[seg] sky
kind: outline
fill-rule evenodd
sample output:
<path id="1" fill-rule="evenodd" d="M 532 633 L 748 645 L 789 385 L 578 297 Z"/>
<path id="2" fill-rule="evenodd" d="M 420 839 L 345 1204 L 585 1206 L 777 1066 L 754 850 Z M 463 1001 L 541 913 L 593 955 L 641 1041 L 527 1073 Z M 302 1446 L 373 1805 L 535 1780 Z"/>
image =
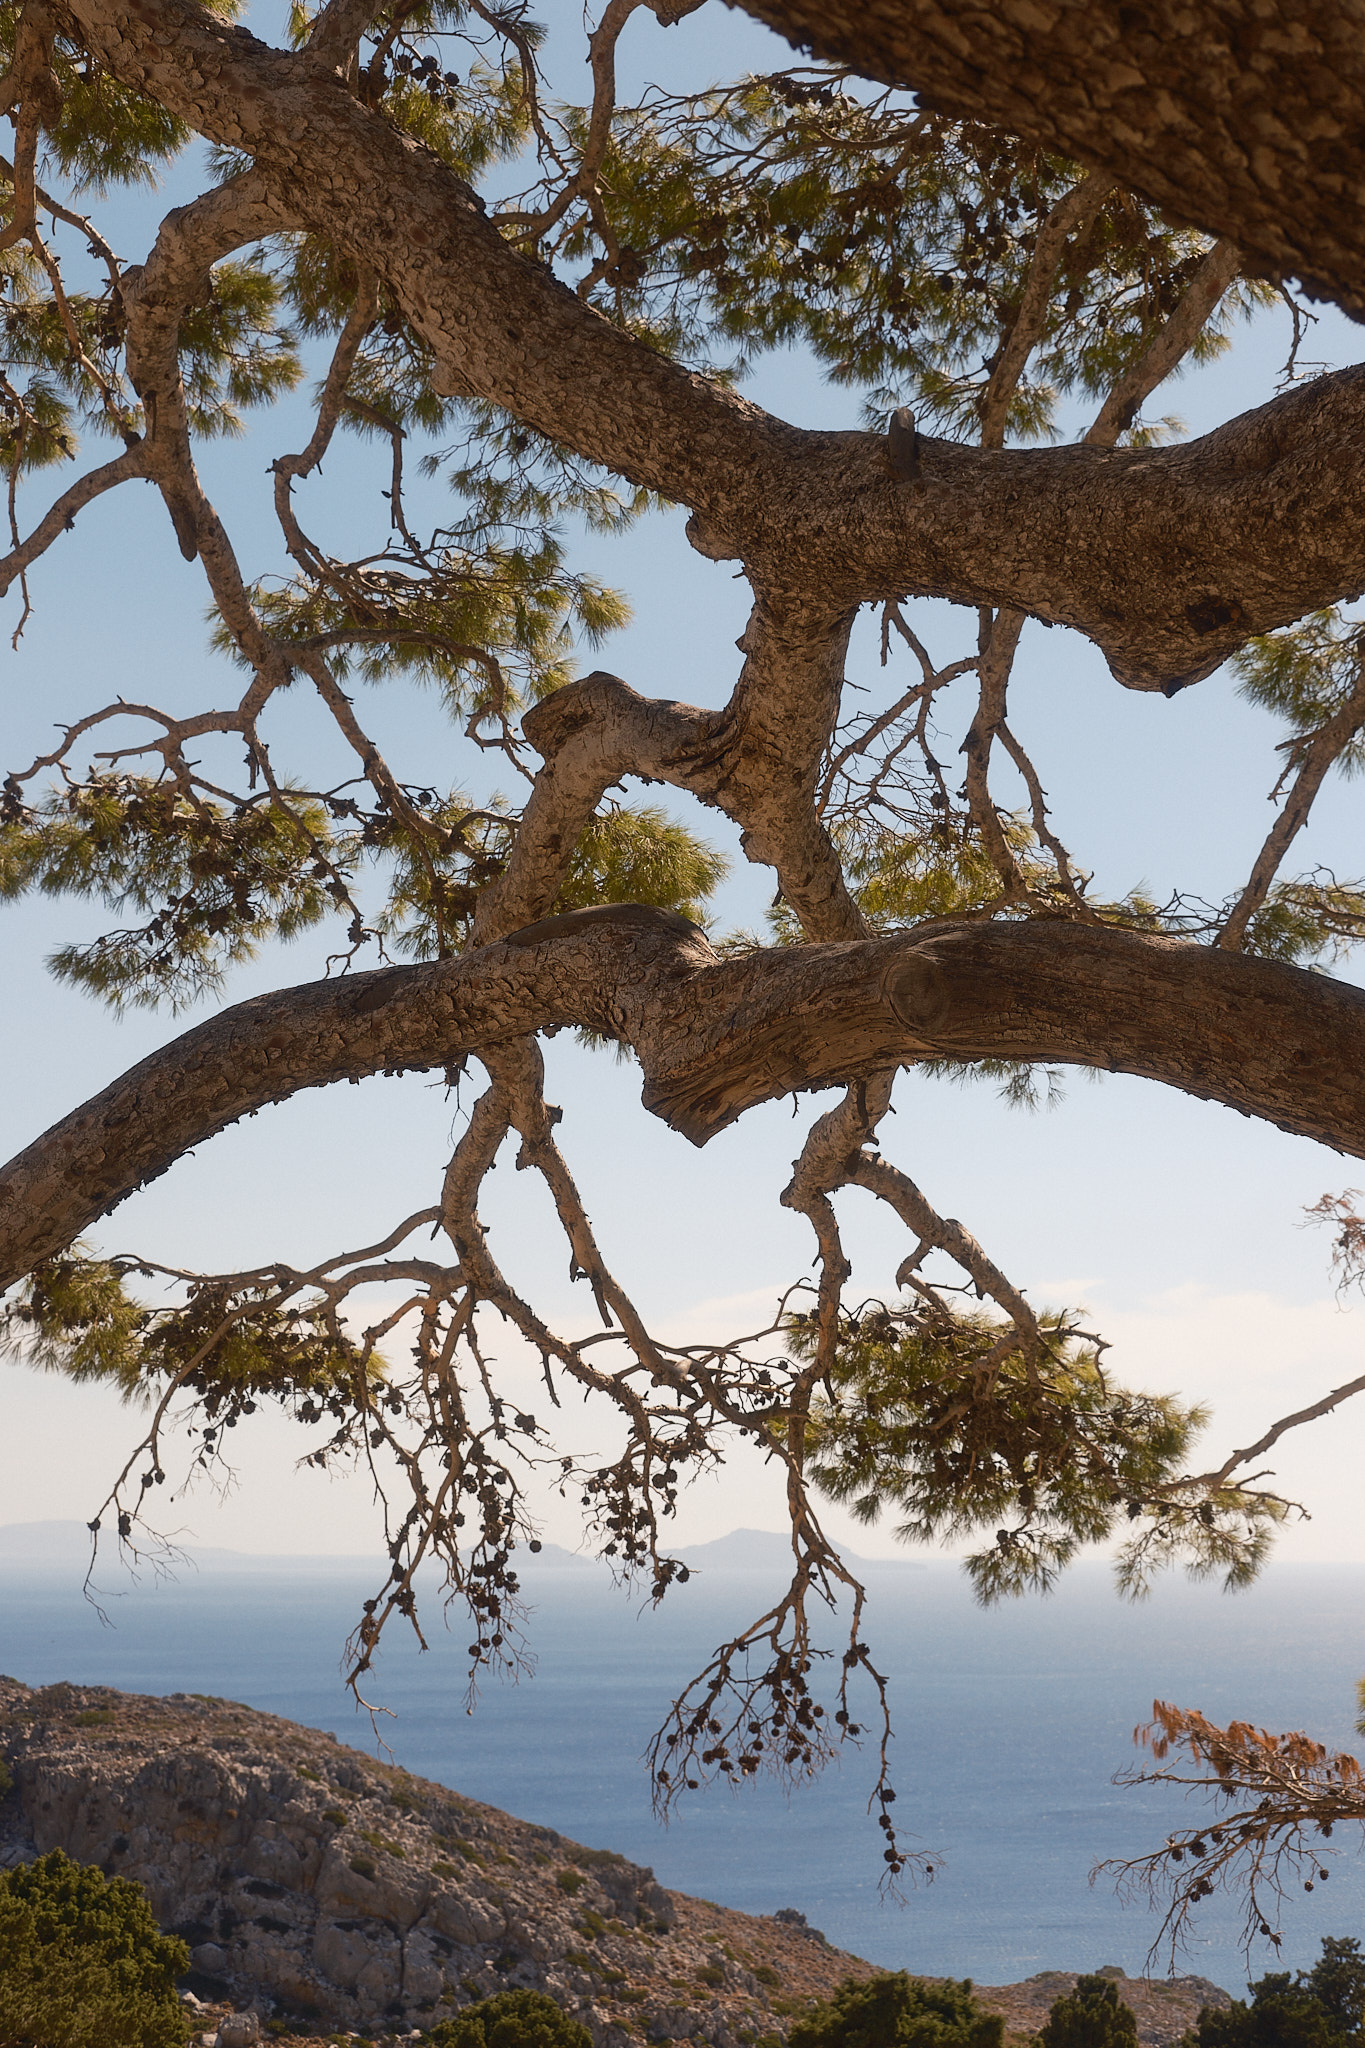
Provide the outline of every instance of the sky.
<path id="1" fill-rule="evenodd" d="M 1127 1381 L 1210 1403 L 1209 1459 L 1360 1371 L 1365 1310 L 1334 1299 L 1323 1233 L 1302 1227 L 1304 1206 L 1365 1174 L 1323 1148 L 1128 1077 L 1069 1077 L 1059 1106 L 1034 1114 L 1006 1109 L 989 1085 L 957 1086 L 907 1074 L 881 1142 L 943 1212 L 960 1217 L 1037 1304 L 1083 1306 L 1114 1347 L 1108 1362 Z M 1224 672 L 1172 699 L 1123 691 L 1079 635 L 1027 627 L 1010 718 L 1043 773 L 1060 834 L 1103 890 L 1184 888 L 1216 900 L 1242 876 L 1268 825 L 1278 734 Z M 810 1268 L 807 1227 L 776 1202 L 820 1099 L 762 1107 L 699 1153 L 641 1111 L 637 1069 L 560 1039 L 547 1046 L 550 1097 L 566 1110 L 561 1135 L 610 1262 L 665 1337 L 762 1328 L 783 1288 Z M 172 1264 L 227 1267 L 359 1246 L 429 1199 L 468 1103 L 421 1076 L 311 1093 L 222 1134 L 129 1201 L 91 1237 L 104 1250 L 140 1249 Z M 32 576 L 36 612 L 15 652 L 0 638 L 0 757 L 8 769 L 50 745 L 53 726 L 114 697 L 196 707 L 236 682 L 208 648 L 199 568 L 181 562 L 152 490 L 134 485 L 92 507 Z M 111 1016 L 46 973 L 48 951 L 109 921 L 89 905 L 40 901 L 6 908 L 0 1153 L 9 1154 L 195 1017 Z M 687 547 L 680 515 L 658 515 L 613 540 L 575 536 L 578 560 L 630 594 L 634 622 L 582 665 L 609 667 L 643 693 L 719 705 L 734 686 L 746 587 Z M 0 1522 L 90 1516 L 136 1438 L 136 1418 L 103 1391 L 68 1386 L 12 1363 L 1 1365 Z M 228 1494 L 177 1491 L 169 1522 L 192 1541 L 255 1551 L 353 1552 L 375 1547 L 379 1524 L 365 1484 L 295 1469 L 299 1432 L 263 1416 L 239 1433 L 240 1481 Z M 1279 1541 L 1285 1559 L 1365 1558 L 1358 1476 L 1365 1444 L 1365 1403 L 1294 1437 L 1273 1459 L 1277 1486 L 1312 1508 Z M 643 12 L 631 22 L 621 64 L 627 88 L 647 75 L 683 85 L 784 59 L 784 45 L 714 3 L 665 33 Z M 237 443 L 205 448 L 202 472 L 252 571 L 277 566 L 266 464 L 307 438 L 306 407 L 296 397 Z M 575 1334 L 592 1326 L 546 1204 L 504 1160 L 481 1208 L 512 1274 Z M 1221 362 L 1163 391 L 1157 404 L 1199 432 L 1273 395 L 1287 348 L 1288 320 L 1266 315 Z M 399 772 L 477 781 L 483 764 L 433 704 L 407 686 L 356 693 Z M 679 1540 L 783 1523 L 775 1477 L 748 1454 L 682 1498 Z M 349 444 L 299 494 L 308 517 L 330 539 L 372 529 L 379 457 Z M 763 361 L 746 389 L 800 425 L 857 425 L 858 395 L 829 387 L 799 354 Z M 892 1219 L 854 1191 L 839 1197 L 859 1293 L 888 1293 L 907 1243 Z M 718 922 L 758 926 L 773 882 L 745 864 L 727 822 L 667 791 L 661 800 L 733 857 Z M 1302 863 L 1359 872 L 1358 792 L 1338 780 L 1321 798 Z M 272 949 L 232 981 L 225 1002 L 321 973 L 326 940 Z M 965 652 L 975 626 L 967 612 L 921 603 L 914 620 L 940 660 Z M 1365 337 L 1327 308 L 1304 353 L 1331 368 L 1359 360 Z M 856 632 L 849 679 L 876 704 L 904 683 L 879 667 L 868 621 Z M 119 203 L 119 248 L 140 254 L 167 194 Z M 829 1523 L 865 1556 L 896 1552 L 890 1528 L 854 1528 L 836 1511 Z M 540 1381 L 509 1335 L 493 1345 L 510 1392 Z M 545 1535 L 576 1544 L 573 1516 L 548 1496 Z M 287 705 L 278 729 L 307 743 L 306 707 Z M 595 1442 L 589 1418 L 565 1417 L 570 1445 Z M 548 16 L 571 25 L 576 11 L 557 0 Z"/>

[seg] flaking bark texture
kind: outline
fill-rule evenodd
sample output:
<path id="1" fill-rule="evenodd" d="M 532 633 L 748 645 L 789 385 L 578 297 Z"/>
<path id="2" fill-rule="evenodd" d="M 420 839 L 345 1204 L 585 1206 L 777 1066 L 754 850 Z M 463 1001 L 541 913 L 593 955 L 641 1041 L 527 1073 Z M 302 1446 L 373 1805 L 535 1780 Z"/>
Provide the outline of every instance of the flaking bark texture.
<path id="1" fill-rule="evenodd" d="M 1135 689 L 1173 689 L 1208 675 L 1244 640 L 1365 588 L 1365 370 L 1322 379 L 1185 446 L 1152 450 L 981 450 L 922 436 L 919 482 L 912 490 L 894 476 L 884 435 L 802 431 L 663 357 L 605 320 L 540 266 L 515 252 L 483 217 L 481 202 L 451 170 L 359 103 L 327 67 L 284 54 L 178 0 L 142 0 L 118 16 L 91 0 L 73 0 L 72 16 L 108 68 L 221 145 L 248 150 L 282 208 L 382 272 L 436 358 L 438 388 L 479 394 L 608 469 L 692 508 L 693 544 L 716 559 L 740 559 L 776 603 L 810 598 L 835 613 L 910 591 L 975 605 L 1002 605 L 1078 629 L 1099 645 L 1117 678 Z"/>
<path id="2" fill-rule="evenodd" d="M 1135 6 L 1111 0 L 737 0 L 731 0 L 797 43 L 879 79 L 915 88 L 924 104 L 996 124 L 1118 176 L 1182 221 L 1231 238 L 1269 274 L 1297 276 L 1312 293 L 1334 299 L 1357 320 L 1365 315 L 1365 21 L 1357 0 L 1296 0 L 1268 7 L 1253 0 L 1140 0 Z"/>

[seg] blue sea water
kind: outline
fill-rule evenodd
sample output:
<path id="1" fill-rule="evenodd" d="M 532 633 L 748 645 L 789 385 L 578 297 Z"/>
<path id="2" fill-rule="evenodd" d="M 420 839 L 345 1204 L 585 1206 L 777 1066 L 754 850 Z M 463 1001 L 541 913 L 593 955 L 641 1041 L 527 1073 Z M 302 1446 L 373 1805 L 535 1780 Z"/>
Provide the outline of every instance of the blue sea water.
<path id="1" fill-rule="evenodd" d="M 895 1688 L 897 1820 L 941 1861 L 935 1881 L 898 1907 L 879 1898 L 880 1838 L 864 1812 L 872 1773 L 856 1755 L 789 1799 L 769 1784 L 703 1794 L 666 1830 L 652 1817 L 642 1752 L 671 1698 L 726 1632 L 760 1612 L 777 1586 L 772 1539 L 729 1539 L 689 1554 L 701 1568 L 655 1612 L 639 1610 L 596 1569 L 562 1556 L 522 1574 L 534 1608 L 535 1676 L 487 1689 L 471 1715 L 464 1694 L 465 1622 L 447 1635 L 437 1613 L 429 1653 L 394 1638 L 371 1693 L 393 1712 L 384 1736 L 399 1763 L 515 1813 L 652 1865 L 664 1883 L 753 1913 L 796 1906 L 836 1944 L 884 1965 L 1006 1983 L 1045 1969 L 1143 1966 L 1159 1922 L 1091 1866 L 1154 1846 L 1189 1813 L 1169 1791 L 1115 1787 L 1111 1776 L 1136 1759 L 1131 1735 L 1156 1697 L 1274 1728 L 1305 1727 L 1332 1746 L 1352 1747 L 1355 1680 L 1365 1671 L 1365 1566 L 1280 1565 L 1239 1596 L 1173 1579 L 1137 1609 L 1118 1602 L 1102 1567 L 1078 1568 L 1055 1596 L 982 1612 L 951 1563 L 869 1564 L 866 1637 Z M 206 1552 L 171 1581 L 134 1583 L 106 1574 L 108 1627 L 81 1598 L 79 1552 L 69 1525 L 45 1525 L 50 1534 L 0 1529 L 0 1669 L 35 1685 L 62 1678 L 150 1692 L 195 1691 L 228 1696 L 372 1747 L 375 1738 L 342 1689 L 338 1658 L 361 1601 L 383 1575 L 368 1559 L 250 1559 Z M 1263 1941 L 1251 1955 L 1251 1970 L 1311 1964 L 1323 1934 L 1365 1934 L 1365 1865 L 1358 1840 L 1337 1832 L 1328 1886 L 1287 1900 L 1280 1963 Z M 1246 1978 L 1236 1910 L 1215 1896 L 1180 1964 L 1238 1991 Z"/>

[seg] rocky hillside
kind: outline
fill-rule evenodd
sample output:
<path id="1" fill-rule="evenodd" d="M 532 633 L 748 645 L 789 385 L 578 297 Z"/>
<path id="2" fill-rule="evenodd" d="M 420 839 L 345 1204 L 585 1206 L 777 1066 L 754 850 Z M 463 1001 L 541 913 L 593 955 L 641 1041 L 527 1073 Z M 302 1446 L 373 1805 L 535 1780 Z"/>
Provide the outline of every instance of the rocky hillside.
<path id="1" fill-rule="evenodd" d="M 189 1987 L 205 2000 L 251 2006 L 301 2035 L 357 2029 L 368 2036 L 409 2034 L 468 2001 L 514 1985 L 542 1989 L 581 2018 L 601 2048 L 684 2041 L 721 2048 L 780 2048 L 791 2018 L 846 1979 L 875 1975 L 871 1964 L 832 1948 L 795 1913 L 757 1918 L 662 1889 L 651 1871 L 460 1796 L 317 1732 L 229 1701 L 186 1694 L 159 1698 L 61 1684 L 40 1690 L 0 1677 L 0 1747 L 14 1784 L 0 1804 L 0 1868 L 54 1848 L 140 1882 L 162 1923 L 190 1943 L 195 1973 Z M 1112 1973 L 1137 2016 L 1143 2048 L 1170 2048 L 1204 2004 L 1227 1996 L 1199 1977 L 1153 1984 Z M 1073 1977 L 1054 1973 L 979 1994 L 1017 2037 L 1033 2033 Z"/>
<path id="2" fill-rule="evenodd" d="M 728 2048 L 784 2035 L 787 2019 L 847 1977 L 873 1975 L 869 1964 L 835 1950 L 797 1922 L 747 1916 L 664 1890 L 649 1870 L 455 1794 L 297 1724 L 223 1700 L 186 1695 L 156 1698 L 64 1684 L 37 1690 L 0 1678 L 0 1746 L 15 1783 L 0 1809 L 0 1865 L 56 1848 L 140 1882 L 160 1920 L 191 1944 L 195 1990 L 329 2030 L 406 2031 L 498 1989 L 526 1985 L 545 1990 L 586 2022 L 600 2048 L 688 2039 Z"/>
<path id="3" fill-rule="evenodd" d="M 1228 1993 L 1204 1977 L 1189 1975 L 1168 1980 L 1130 1979 L 1119 1966 L 1107 1965 L 1093 1973 L 1113 1979 L 1121 2002 L 1134 2011 L 1141 2048 L 1173 2048 L 1194 2024 L 1202 2006 L 1227 2007 L 1232 2003 Z M 1078 1973 L 1051 1971 L 1038 1974 L 1021 1983 L 993 1988 L 977 1987 L 981 2002 L 1004 2017 L 1008 2036 L 1023 2040 L 1037 2032 L 1045 2022 L 1055 1999 L 1074 1990 Z"/>

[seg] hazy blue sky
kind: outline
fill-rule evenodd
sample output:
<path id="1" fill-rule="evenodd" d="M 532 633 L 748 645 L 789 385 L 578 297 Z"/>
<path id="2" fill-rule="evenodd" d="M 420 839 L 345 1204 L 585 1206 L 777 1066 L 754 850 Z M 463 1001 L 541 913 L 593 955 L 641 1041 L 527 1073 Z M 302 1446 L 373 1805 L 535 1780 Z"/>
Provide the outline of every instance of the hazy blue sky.
<path id="1" fill-rule="evenodd" d="M 1037 1302 L 1085 1303 L 1116 1347 L 1111 1362 L 1130 1380 L 1210 1399 L 1220 1446 L 1360 1371 L 1362 1316 L 1339 1310 L 1326 1283 L 1326 1241 L 1297 1227 L 1304 1205 L 1358 1171 L 1323 1149 L 1136 1080 L 1072 1078 L 1061 1107 L 1035 1116 L 1005 1110 L 988 1087 L 958 1088 L 905 1076 L 882 1141 L 944 1211 L 961 1216 Z M 1222 674 L 1172 700 L 1122 691 L 1090 645 L 1071 633 L 1028 628 L 1010 716 L 1050 788 L 1058 830 L 1104 889 L 1184 887 L 1215 900 L 1240 877 L 1267 827 L 1277 734 Z M 636 1070 L 559 1040 L 548 1048 L 553 1098 L 566 1107 L 562 1136 L 613 1264 L 664 1333 L 757 1327 L 811 1255 L 806 1228 L 775 1202 L 817 1103 L 767 1107 L 699 1153 L 640 1111 Z M 428 1200 L 463 1105 L 421 1077 L 307 1095 L 224 1134 L 121 1209 L 97 1234 L 100 1245 L 217 1267 L 358 1245 Z M 3 764 L 18 765 L 49 744 L 53 725 L 118 695 L 197 707 L 236 680 L 208 651 L 200 570 L 179 560 L 159 499 L 134 485 L 96 505 L 32 576 L 36 611 L 17 653 L 3 652 Z M 6 910 L 5 1094 L 0 1140 L 5 1156 L 181 1026 L 142 1013 L 118 1020 L 50 980 L 42 960 L 55 943 L 103 928 L 87 906 L 39 902 Z M 746 586 L 688 549 L 679 516 L 666 516 L 613 541 L 579 540 L 579 559 L 631 594 L 635 622 L 584 664 L 611 667 L 643 692 L 716 705 L 734 686 Z M 0 1522 L 92 1513 L 132 1436 L 132 1420 L 109 1399 L 5 1366 Z M 376 1525 L 362 1485 L 294 1473 L 295 1433 L 266 1420 L 242 1439 L 242 1487 L 225 1503 L 203 1494 L 184 1504 L 185 1527 L 201 1541 L 261 1550 L 368 1548 Z M 1358 1507 L 1365 1411 L 1322 1425 L 1275 1460 L 1282 1484 L 1309 1499 L 1315 1519 L 1285 1533 L 1286 1556 L 1365 1556 Z M 204 476 L 252 572 L 280 563 L 269 507 L 268 460 L 308 437 L 302 399 L 279 408 L 242 442 L 204 450 Z M 624 70 L 686 84 L 770 61 L 784 46 L 715 3 L 666 34 L 640 14 L 629 28 Z M 511 1270 L 577 1330 L 592 1321 L 544 1203 L 505 1161 L 482 1207 Z M 1288 323 L 1272 316 L 1241 337 L 1231 357 L 1161 394 L 1195 433 L 1274 394 Z M 362 706 L 401 773 L 479 784 L 483 760 L 405 683 L 391 693 L 361 690 Z M 299 500 L 322 533 L 377 532 L 378 456 L 341 446 Z M 770 408 L 802 424 L 856 425 L 859 402 L 793 355 L 765 362 L 749 387 Z M 738 1524 L 778 1527 L 782 1510 L 765 1473 L 740 1464 L 685 1505 L 680 1533 L 693 1541 Z M 856 1194 L 840 1198 L 860 1288 L 886 1291 L 906 1244 L 889 1219 Z M 1347 876 L 1362 868 L 1355 789 L 1338 783 L 1323 797 L 1301 866 L 1324 860 Z M 772 879 L 744 867 L 727 824 L 670 792 L 665 801 L 736 855 L 723 918 L 756 925 Z M 236 979 L 226 1000 L 321 973 L 327 939 L 273 951 Z M 944 605 L 920 605 L 919 626 L 944 660 L 967 649 L 974 621 Z M 1325 311 L 1306 353 L 1335 367 L 1360 357 L 1361 331 Z M 878 669 L 870 627 L 858 633 L 849 677 L 875 696 L 903 686 Z M 138 256 L 153 230 L 157 204 L 137 199 L 119 209 L 121 252 Z M 285 706 L 276 731 L 307 737 L 303 702 Z M 572 1542 L 572 1524 L 552 1503 L 547 1533 Z M 513 1379 L 528 1369 L 509 1339 L 502 1358 Z M 859 1530 L 861 1551 L 889 1549 L 889 1536 Z M 556 3 L 549 18 L 572 26 L 577 10 Z"/>

